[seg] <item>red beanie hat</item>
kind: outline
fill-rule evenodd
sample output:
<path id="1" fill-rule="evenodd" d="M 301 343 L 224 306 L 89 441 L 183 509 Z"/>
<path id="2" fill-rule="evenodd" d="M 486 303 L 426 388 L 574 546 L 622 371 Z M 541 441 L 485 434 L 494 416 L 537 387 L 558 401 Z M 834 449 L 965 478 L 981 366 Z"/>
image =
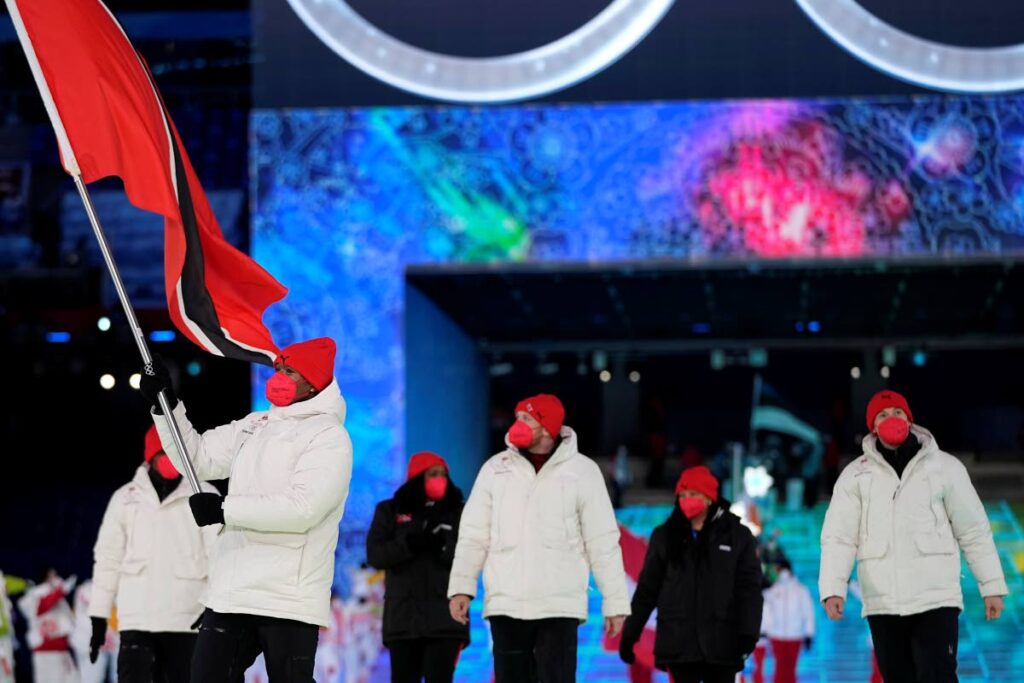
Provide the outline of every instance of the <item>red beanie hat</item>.
<path id="1" fill-rule="evenodd" d="M 525 412 L 535 419 L 548 433 L 553 438 L 557 438 L 563 425 L 565 417 L 564 406 L 556 396 L 549 394 L 540 394 L 520 401 L 516 406 L 515 413 Z"/>
<path id="2" fill-rule="evenodd" d="M 151 425 L 145 435 L 144 456 L 144 461 L 148 463 L 158 454 L 164 451 L 164 449 L 155 425 Z"/>
<path id="3" fill-rule="evenodd" d="M 321 391 L 329 385 L 333 379 L 336 350 L 336 344 L 332 339 L 325 337 L 310 340 L 289 345 L 282 350 L 277 360 L 301 374 L 317 391 Z"/>
<path id="4" fill-rule="evenodd" d="M 409 462 L 407 472 L 407 481 L 437 465 L 443 466 L 447 472 L 448 466 L 445 460 L 439 455 L 435 453 L 427 451 L 414 453 Z"/>
<path id="5" fill-rule="evenodd" d="M 909 421 L 913 424 L 914 420 L 906 398 L 902 395 L 894 391 L 884 390 L 875 394 L 870 400 L 868 404 L 866 413 L 867 427 L 869 431 L 873 431 L 875 420 L 879 413 L 888 408 L 900 408 L 906 414 Z"/>
<path id="6" fill-rule="evenodd" d="M 706 466 L 696 466 L 684 470 L 676 484 L 675 491 L 677 495 L 683 490 L 690 490 L 695 491 L 704 495 L 714 502 L 718 500 L 718 493 L 719 483 Z"/>

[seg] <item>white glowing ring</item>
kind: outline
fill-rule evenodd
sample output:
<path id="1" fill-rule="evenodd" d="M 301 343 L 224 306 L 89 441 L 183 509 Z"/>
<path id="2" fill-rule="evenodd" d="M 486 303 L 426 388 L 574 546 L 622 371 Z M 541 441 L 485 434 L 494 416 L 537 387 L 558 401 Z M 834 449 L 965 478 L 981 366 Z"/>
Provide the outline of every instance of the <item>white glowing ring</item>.
<path id="1" fill-rule="evenodd" d="M 843 48 L 869 65 L 892 76 L 914 84 L 941 90 L 972 93 L 987 93 L 1012 91 L 1024 88 L 1024 45 L 993 48 L 971 48 L 957 47 L 922 39 L 902 31 L 878 19 L 854 0 L 795 0 L 801 9 L 831 38 Z"/>
<path id="2" fill-rule="evenodd" d="M 352 9 L 344 0 L 287 0 L 308 28 L 336 53 L 364 72 L 397 88 L 434 99 L 463 102 L 496 102 L 517 100 L 545 95 L 587 79 L 613 63 L 641 41 L 658 23 L 675 0 L 615 0 L 603 11 L 575 31 L 544 46 L 516 54 L 484 58 L 457 57 L 416 48 L 380 31 Z"/>

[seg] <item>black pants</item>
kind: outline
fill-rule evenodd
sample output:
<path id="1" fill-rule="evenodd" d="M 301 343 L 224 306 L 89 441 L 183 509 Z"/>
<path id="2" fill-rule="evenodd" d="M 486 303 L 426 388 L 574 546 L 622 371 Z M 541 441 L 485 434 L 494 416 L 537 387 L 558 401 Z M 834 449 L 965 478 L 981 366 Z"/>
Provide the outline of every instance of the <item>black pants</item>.
<path id="1" fill-rule="evenodd" d="M 669 665 L 668 669 L 672 683 L 734 683 L 737 673 L 736 667 L 724 666 L 700 663 L 680 664 Z"/>
<path id="2" fill-rule="evenodd" d="M 391 671 L 391 683 L 439 683 L 452 683 L 455 667 L 464 642 L 454 638 L 416 638 L 393 641 L 386 643 L 390 653 Z"/>
<path id="3" fill-rule="evenodd" d="M 534 620 L 520 620 L 502 616 L 490 617 L 495 673 L 495 683 L 574 683 L 576 674 L 578 620 L 573 618 L 553 618 Z"/>
<path id="4" fill-rule="evenodd" d="M 297 621 L 244 614 L 222 613 L 206 610 L 203 616 L 191 668 L 191 683 L 242 683 L 246 669 L 254 662 L 261 651 L 264 655 L 270 683 L 309 683 L 313 681 L 314 663 L 319 633 L 318 626 Z"/>
<path id="5" fill-rule="evenodd" d="M 950 606 L 908 616 L 877 615 L 868 617 L 875 652 L 880 672 L 886 683 L 957 683 L 958 622 L 959 610 Z"/>
<path id="6" fill-rule="evenodd" d="M 128 630 L 121 632 L 117 663 L 118 679 L 123 683 L 188 683 L 190 666 L 196 641 L 196 635 L 192 633 L 148 632 Z"/>

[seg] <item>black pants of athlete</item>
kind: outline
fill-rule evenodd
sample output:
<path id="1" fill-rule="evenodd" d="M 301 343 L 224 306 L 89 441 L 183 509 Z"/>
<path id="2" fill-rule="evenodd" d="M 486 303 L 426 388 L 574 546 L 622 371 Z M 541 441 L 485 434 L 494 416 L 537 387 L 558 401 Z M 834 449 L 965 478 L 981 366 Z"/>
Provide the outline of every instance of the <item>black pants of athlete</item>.
<path id="1" fill-rule="evenodd" d="M 881 615 L 868 617 L 876 657 L 881 675 L 886 683 L 957 683 L 958 624 L 959 609 L 947 607 L 907 616 Z"/>
<path id="2" fill-rule="evenodd" d="M 123 683 L 188 683 L 190 667 L 197 636 L 192 633 L 148 632 L 129 630 L 121 631 L 117 663 L 118 679 Z"/>
<path id="3" fill-rule="evenodd" d="M 735 683 L 737 672 L 736 667 L 723 666 L 701 663 L 668 665 L 668 670 L 672 683 Z"/>
<path id="4" fill-rule="evenodd" d="M 501 616 L 490 617 L 496 683 L 575 683 L 576 677 L 578 620 L 573 618 L 552 618 L 533 620 L 522 620 Z"/>
<path id="5" fill-rule="evenodd" d="M 391 671 L 391 683 L 452 683 L 456 664 L 464 642 L 455 638 L 416 638 L 393 641 L 386 643 L 390 653 Z"/>
<path id="6" fill-rule="evenodd" d="M 291 620 L 245 614 L 223 613 L 206 610 L 203 616 L 191 666 L 191 683 L 242 683 L 245 671 L 262 651 L 265 659 L 269 683 L 309 683 L 313 681 L 314 663 L 319 633 L 318 626 Z"/>

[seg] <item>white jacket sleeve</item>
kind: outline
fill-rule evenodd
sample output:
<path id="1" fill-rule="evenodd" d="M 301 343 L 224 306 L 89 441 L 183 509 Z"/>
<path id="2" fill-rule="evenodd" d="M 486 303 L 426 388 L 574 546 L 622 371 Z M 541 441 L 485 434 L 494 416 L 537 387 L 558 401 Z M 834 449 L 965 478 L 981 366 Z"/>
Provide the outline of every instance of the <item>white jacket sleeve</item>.
<path id="1" fill-rule="evenodd" d="M 462 594 L 475 597 L 479 575 L 482 570 L 490 548 L 490 538 L 492 507 L 492 494 L 493 472 L 489 462 L 482 469 L 475 482 L 461 516 L 457 542 L 447 592 L 449 598 Z"/>
<path id="2" fill-rule="evenodd" d="M 109 619 L 116 600 L 121 565 L 125 554 L 127 540 L 124 527 L 122 498 L 119 491 L 112 496 L 105 512 L 94 548 L 93 584 L 88 613 L 90 617 Z"/>
<path id="3" fill-rule="evenodd" d="M 231 464 L 241 445 L 238 438 L 244 422 L 237 421 L 209 430 L 201 434 L 196 431 L 188 419 L 184 405 L 180 400 L 172 412 L 180 430 L 184 443 L 198 478 L 203 481 L 228 478 L 230 474 Z M 184 472 L 181 458 L 175 446 L 167 417 L 161 414 L 151 413 L 165 452 L 180 472 Z"/>
<path id="4" fill-rule="evenodd" d="M 819 592 L 821 601 L 834 596 L 846 599 L 848 583 L 857 553 L 859 539 L 862 502 L 851 465 L 844 470 L 835 486 L 831 500 L 825 516 L 821 537 L 821 556 L 819 576 Z"/>
<path id="5" fill-rule="evenodd" d="M 988 518 L 965 467 L 957 460 L 950 468 L 950 478 L 944 494 L 944 505 L 955 537 L 963 551 L 972 572 L 979 585 L 980 592 L 983 597 L 1008 595 L 1008 589 L 993 538 Z"/>
<path id="6" fill-rule="evenodd" d="M 270 494 L 230 494 L 224 499 L 223 508 L 226 525 L 266 532 L 305 533 L 318 523 L 348 495 L 352 468 L 352 446 L 346 431 L 338 426 L 320 431 L 312 440 L 298 460 L 287 486 L 283 490 Z"/>
<path id="7" fill-rule="evenodd" d="M 602 596 L 602 616 L 629 616 L 631 611 L 620 543 L 620 532 L 601 472 L 596 465 L 582 487 L 579 513 L 585 551 L 590 567 Z"/>

